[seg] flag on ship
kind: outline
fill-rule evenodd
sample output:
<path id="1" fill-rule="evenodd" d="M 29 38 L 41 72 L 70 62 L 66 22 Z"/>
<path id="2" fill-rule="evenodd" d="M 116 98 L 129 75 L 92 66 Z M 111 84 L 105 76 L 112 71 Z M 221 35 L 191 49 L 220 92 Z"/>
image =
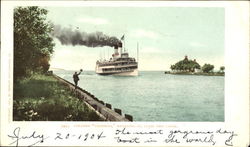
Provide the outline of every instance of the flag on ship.
<path id="1" fill-rule="evenodd" d="M 125 35 L 124 34 L 121 38 L 121 40 L 124 40 Z"/>

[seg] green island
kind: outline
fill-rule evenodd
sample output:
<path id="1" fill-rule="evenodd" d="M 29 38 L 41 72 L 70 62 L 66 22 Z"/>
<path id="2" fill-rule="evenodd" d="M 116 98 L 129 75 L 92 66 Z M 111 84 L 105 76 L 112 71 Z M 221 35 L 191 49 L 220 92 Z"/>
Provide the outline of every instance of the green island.
<path id="1" fill-rule="evenodd" d="M 14 10 L 14 63 L 13 110 L 13 120 L 16 121 L 101 121 L 102 119 L 82 101 L 80 100 L 61 83 L 51 74 L 48 71 L 50 66 L 49 62 L 52 55 L 54 46 L 53 39 L 50 34 L 53 30 L 53 26 L 46 18 L 48 11 L 45 9 L 34 6 L 29 7 L 16 7 Z"/>
<path id="2" fill-rule="evenodd" d="M 202 67 L 196 60 L 197 59 L 192 60 L 188 59 L 188 55 L 187 57 L 186 55 L 184 59 L 179 61 L 173 65 L 170 66 L 171 71 L 165 71 L 165 74 L 169 74 L 184 75 L 196 75 L 213 76 L 224 76 L 225 74 L 224 69 L 225 71 L 225 67 L 223 66 L 221 66 L 219 71 L 215 72 L 213 71 L 214 69 L 214 65 L 209 64 L 205 63 Z"/>

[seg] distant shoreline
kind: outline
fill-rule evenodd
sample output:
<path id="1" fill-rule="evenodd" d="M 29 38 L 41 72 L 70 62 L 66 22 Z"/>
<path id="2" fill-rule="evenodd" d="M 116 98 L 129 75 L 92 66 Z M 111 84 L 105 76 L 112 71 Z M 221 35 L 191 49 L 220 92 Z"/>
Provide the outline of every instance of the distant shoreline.
<path id="1" fill-rule="evenodd" d="M 53 68 L 53 67 L 48 70 L 53 71 L 59 71 L 60 70 L 65 71 L 65 69 L 59 68 Z"/>
<path id="2" fill-rule="evenodd" d="M 223 76 L 226 74 L 224 73 L 217 72 L 205 73 L 200 72 L 194 73 L 196 72 L 192 73 L 194 72 L 174 72 L 167 71 L 163 72 L 166 74 L 179 75 L 190 75 L 205 76 Z"/>

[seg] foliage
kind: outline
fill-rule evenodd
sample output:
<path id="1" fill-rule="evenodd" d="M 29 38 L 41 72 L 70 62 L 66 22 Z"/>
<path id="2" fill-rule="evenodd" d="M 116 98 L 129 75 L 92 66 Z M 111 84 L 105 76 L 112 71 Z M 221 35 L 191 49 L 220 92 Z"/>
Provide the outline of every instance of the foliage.
<path id="1" fill-rule="evenodd" d="M 43 121 L 47 120 L 52 121 L 85 121 L 83 120 L 92 121 L 96 121 L 101 120 L 99 116 L 93 111 L 88 108 L 83 102 L 76 98 L 73 94 L 66 90 L 66 87 L 60 84 L 57 80 L 50 76 L 41 75 L 37 74 L 33 74 L 31 77 L 25 78 L 14 84 L 14 90 L 13 113 L 13 119 L 16 121 L 21 121 L 25 120 L 26 121 L 30 120 Z"/>
<path id="2" fill-rule="evenodd" d="M 173 70 L 184 71 L 194 72 L 195 69 L 200 69 L 200 65 L 194 60 L 189 60 L 186 58 L 176 63 L 170 67 L 172 71 Z"/>
<path id="3" fill-rule="evenodd" d="M 210 72 L 214 69 L 214 65 L 208 64 L 204 64 L 202 67 L 202 71 L 205 73 L 209 73 Z"/>
<path id="4" fill-rule="evenodd" d="M 40 8 L 36 6 L 32 6 L 30 7 L 18 7 L 14 9 L 14 80 L 29 76 L 31 73 L 39 71 L 40 72 L 46 72 L 49 68 L 49 63 L 50 57 L 53 52 L 54 43 L 52 37 L 49 35 L 52 30 L 52 25 L 46 20 L 46 16 L 48 12 L 46 9 Z"/>
<path id="5" fill-rule="evenodd" d="M 224 66 L 221 66 L 220 69 L 221 72 L 224 72 L 225 68 Z"/>

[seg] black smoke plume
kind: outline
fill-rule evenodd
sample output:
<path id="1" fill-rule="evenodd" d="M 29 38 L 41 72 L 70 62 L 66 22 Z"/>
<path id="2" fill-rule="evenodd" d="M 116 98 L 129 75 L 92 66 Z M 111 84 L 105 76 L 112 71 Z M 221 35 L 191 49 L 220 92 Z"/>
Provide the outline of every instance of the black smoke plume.
<path id="1" fill-rule="evenodd" d="M 52 33 L 52 36 L 59 39 L 61 43 L 61 44 L 66 45 L 74 45 L 72 46 L 79 45 L 83 45 L 89 47 L 99 47 L 108 46 L 112 47 L 121 44 L 121 42 L 117 37 L 111 36 L 106 35 L 101 32 L 88 33 L 79 31 L 77 28 L 74 30 L 71 28 L 63 28 L 59 25 L 55 25 L 53 26 L 54 30 Z"/>

